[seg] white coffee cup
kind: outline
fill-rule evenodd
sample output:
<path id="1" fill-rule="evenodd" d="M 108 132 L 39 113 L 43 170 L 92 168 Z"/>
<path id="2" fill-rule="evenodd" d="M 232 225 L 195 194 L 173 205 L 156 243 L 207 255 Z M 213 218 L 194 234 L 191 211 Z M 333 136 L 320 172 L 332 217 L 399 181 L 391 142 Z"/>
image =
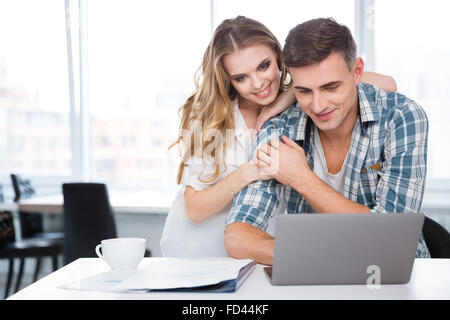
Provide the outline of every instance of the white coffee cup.
<path id="1" fill-rule="evenodd" d="M 101 241 L 101 244 L 96 245 L 95 251 L 98 257 L 105 261 L 111 268 L 113 270 L 117 270 L 124 271 L 137 269 L 138 266 L 145 254 L 146 243 L 146 239 L 140 238 L 116 238 L 112 239 L 106 239 Z"/>

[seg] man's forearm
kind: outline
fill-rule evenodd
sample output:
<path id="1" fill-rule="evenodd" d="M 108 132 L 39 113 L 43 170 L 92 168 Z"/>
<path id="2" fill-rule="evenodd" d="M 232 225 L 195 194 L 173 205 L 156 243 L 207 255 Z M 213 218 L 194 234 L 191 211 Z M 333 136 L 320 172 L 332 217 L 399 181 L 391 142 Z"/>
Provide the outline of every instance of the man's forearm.
<path id="1" fill-rule="evenodd" d="M 231 257 L 242 259 L 253 259 L 259 263 L 268 265 L 272 265 L 273 261 L 274 238 L 267 233 L 247 223 L 241 222 L 234 222 L 227 227 L 225 231 L 225 246 L 228 253 Z"/>
<path id="2" fill-rule="evenodd" d="M 293 185 L 293 188 L 302 195 L 313 208 L 319 213 L 370 213 L 370 208 L 347 199 L 325 183 L 315 174 L 311 171 L 306 180 L 302 184 L 302 186 Z"/>

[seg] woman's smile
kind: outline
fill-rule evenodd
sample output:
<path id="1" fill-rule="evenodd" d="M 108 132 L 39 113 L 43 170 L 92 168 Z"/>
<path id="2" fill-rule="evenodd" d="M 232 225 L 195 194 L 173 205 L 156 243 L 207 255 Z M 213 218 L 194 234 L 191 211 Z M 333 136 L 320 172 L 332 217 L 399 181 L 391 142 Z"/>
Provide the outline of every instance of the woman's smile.
<path id="1" fill-rule="evenodd" d="M 266 98 L 269 94 L 270 96 L 271 90 L 272 92 L 271 88 L 271 84 L 268 84 L 270 85 L 266 87 L 266 88 L 259 92 L 255 93 L 256 96 L 260 98 Z"/>

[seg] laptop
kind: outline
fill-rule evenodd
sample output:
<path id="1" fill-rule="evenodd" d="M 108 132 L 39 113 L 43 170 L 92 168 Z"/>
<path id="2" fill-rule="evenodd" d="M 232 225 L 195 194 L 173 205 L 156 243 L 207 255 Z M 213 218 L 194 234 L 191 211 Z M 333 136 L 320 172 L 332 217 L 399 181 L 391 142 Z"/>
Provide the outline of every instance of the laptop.
<path id="1" fill-rule="evenodd" d="M 351 284 L 401 284 L 409 282 L 423 225 L 424 215 L 420 213 L 390 213 L 388 214 L 289 214 L 277 216 L 275 222 L 275 236 L 273 266 L 264 268 L 273 285 L 328 285 Z M 373 282 L 375 276 L 378 282 Z"/>

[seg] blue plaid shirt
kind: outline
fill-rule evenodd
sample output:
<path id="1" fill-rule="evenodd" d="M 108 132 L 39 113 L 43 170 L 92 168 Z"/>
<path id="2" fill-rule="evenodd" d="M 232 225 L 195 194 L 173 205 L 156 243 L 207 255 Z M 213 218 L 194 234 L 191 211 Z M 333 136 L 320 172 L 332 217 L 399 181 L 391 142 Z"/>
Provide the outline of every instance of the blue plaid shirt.
<path id="1" fill-rule="evenodd" d="M 350 200 L 369 207 L 372 213 L 420 212 L 425 186 L 427 150 L 428 122 L 426 114 L 418 104 L 405 96 L 395 92 L 389 93 L 369 84 L 361 83 L 358 88 L 360 112 L 353 130 L 344 181 L 344 196 Z M 286 200 L 287 214 L 306 213 L 311 212 L 309 203 L 294 188 L 279 183 L 276 179 L 253 182 L 234 197 L 232 208 L 228 216 L 226 225 L 236 222 L 246 222 L 262 230 L 266 230 L 269 218 L 281 201 Z M 304 143 L 307 116 L 296 103 L 278 116 L 268 120 L 258 134 L 252 148 L 250 160 L 261 144 L 284 135 L 299 143 Z M 313 169 L 314 127 L 312 124 L 310 131 L 309 146 L 303 144 L 308 163 Z M 431 257 L 422 235 L 418 244 L 417 257 Z"/>

